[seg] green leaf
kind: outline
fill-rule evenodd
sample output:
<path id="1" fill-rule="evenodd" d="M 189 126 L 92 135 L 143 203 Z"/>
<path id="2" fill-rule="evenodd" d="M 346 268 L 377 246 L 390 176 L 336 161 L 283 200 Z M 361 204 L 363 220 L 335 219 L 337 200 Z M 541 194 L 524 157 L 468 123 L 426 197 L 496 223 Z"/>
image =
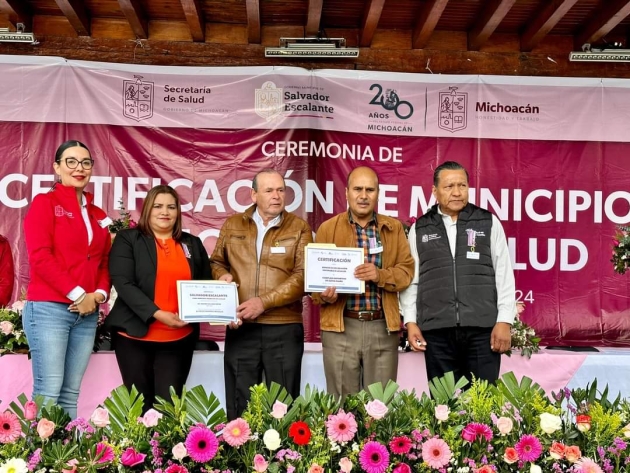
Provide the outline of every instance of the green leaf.
<path id="1" fill-rule="evenodd" d="M 433 398 L 437 404 L 448 404 L 449 401 L 455 398 L 456 393 L 468 384 L 466 378 L 462 377 L 455 384 L 454 373 L 452 372 L 447 372 L 444 376 L 439 378 L 437 377 L 429 381 L 429 388 Z"/>
<path id="2" fill-rule="evenodd" d="M 398 384 L 391 380 L 388 380 L 384 390 L 382 383 L 378 382 L 371 385 L 367 388 L 369 392 L 374 400 L 378 400 L 389 406 L 394 398 L 395 395 L 398 390 L 399 386 Z"/>
<path id="3" fill-rule="evenodd" d="M 109 411 L 110 427 L 115 434 L 124 434 L 130 421 L 136 422 L 136 419 L 142 415 L 144 398 L 133 385 L 130 392 L 123 384 L 112 391 L 109 398 L 104 401 L 104 407 Z"/>

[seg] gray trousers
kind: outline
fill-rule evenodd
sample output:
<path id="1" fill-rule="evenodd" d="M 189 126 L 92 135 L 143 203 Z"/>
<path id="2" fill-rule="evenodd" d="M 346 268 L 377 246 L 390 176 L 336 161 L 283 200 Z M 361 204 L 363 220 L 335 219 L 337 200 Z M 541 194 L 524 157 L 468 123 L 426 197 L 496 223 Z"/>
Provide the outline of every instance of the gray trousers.
<path id="1" fill-rule="evenodd" d="M 399 332 L 392 332 L 388 333 L 385 319 L 372 321 L 362 321 L 344 317 L 345 331 L 340 333 L 327 331 L 322 331 L 321 336 L 323 351 L 324 369 L 326 378 L 327 390 L 330 394 L 342 397 L 359 392 L 374 383 L 381 382 L 384 387 L 390 379 L 396 381 L 398 365 L 398 354 Z"/>

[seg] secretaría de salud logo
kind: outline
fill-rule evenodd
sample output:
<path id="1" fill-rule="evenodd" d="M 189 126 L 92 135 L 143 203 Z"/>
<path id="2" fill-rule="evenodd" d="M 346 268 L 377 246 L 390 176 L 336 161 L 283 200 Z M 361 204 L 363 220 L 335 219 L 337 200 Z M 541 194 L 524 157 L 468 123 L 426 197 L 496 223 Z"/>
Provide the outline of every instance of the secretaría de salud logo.
<path id="1" fill-rule="evenodd" d="M 143 81 L 143 76 L 134 75 L 135 80 L 123 80 L 123 115 L 128 118 L 138 121 L 151 118 L 153 114 L 154 94 L 154 82 Z"/>
<path id="2" fill-rule="evenodd" d="M 450 132 L 454 132 L 465 129 L 467 125 L 468 97 L 468 93 L 464 92 L 457 92 L 458 87 L 449 87 L 450 92 L 439 92 L 439 108 L 438 113 L 439 119 L 438 124 L 439 128 L 443 129 Z"/>
<path id="3" fill-rule="evenodd" d="M 282 114 L 283 110 L 283 89 L 276 87 L 275 83 L 270 81 L 266 81 L 261 88 L 255 90 L 255 113 L 268 121 Z"/>

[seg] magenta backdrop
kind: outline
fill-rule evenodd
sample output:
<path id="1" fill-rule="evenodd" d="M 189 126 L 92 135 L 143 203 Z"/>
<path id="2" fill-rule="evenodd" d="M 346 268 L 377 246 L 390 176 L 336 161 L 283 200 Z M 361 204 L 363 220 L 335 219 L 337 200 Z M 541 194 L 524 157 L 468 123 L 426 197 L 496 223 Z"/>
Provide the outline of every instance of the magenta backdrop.
<path id="1" fill-rule="evenodd" d="M 126 205 L 137 216 L 143 195 L 157 180 L 176 185 L 185 204 L 192 203 L 185 212 L 184 227 L 201 236 L 209 252 L 214 247 L 215 235 L 227 216 L 249 205 L 249 180 L 262 168 L 273 167 L 287 174 L 290 187 L 287 201 L 291 209 L 308 219 L 314 230 L 325 219 L 345 209 L 345 177 L 351 168 L 367 163 L 379 173 L 381 185 L 380 211 L 407 221 L 411 215 L 421 215 L 430 201 L 433 168 L 445 160 L 457 160 L 468 168 L 471 174 L 472 200 L 494 211 L 502 220 L 511 246 L 519 297 L 529 303 L 524 317 L 543 337 L 545 343 L 563 345 L 626 345 L 630 341 L 629 278 L 614 274 L 609 262 L 615 223 L 627 222 L 630 209 L 626 190 L 630 177 L 627 161 L 630 143 L 567 142 L 457 138 L 398 137 L 311 130 L 240 130 L 222 131 L 199 129 L 127 127 L 104 125 L 5 122 L 0 124 L 0 177 L 0 231 L 8 237 L 13 247 L 20 288 L 28 283 L 28 264 L 20 226 L 34 193 L 45 191 L 52 184 L 52 162 L 56 146 L 67 138 L 79 139 L 89 145 L 96 161 L 93 181 L 89 186 L 111 217 L 116 217 L 116 201 L 122 196 Z M 316 314 L 308 310 L 307 339 L 317 340 Z M 355 152 L 355 158 L 334 157 L 342 145 Z M 368 148 L 376 160 L 358 160 Z M 239 187 L 232 184 L 244 180 Z"/>

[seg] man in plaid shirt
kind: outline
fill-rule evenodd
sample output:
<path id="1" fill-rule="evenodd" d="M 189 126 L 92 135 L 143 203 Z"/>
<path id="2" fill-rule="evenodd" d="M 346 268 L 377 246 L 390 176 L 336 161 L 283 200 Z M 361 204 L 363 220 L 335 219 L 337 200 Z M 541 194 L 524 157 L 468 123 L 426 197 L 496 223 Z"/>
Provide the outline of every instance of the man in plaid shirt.
<path id="1" fill-rule="evenodd" d="M 365 282 L 365 294 L 337 294 L 334 286 L 313 295 L 314 302 L 320 305 L 320 321 L 324 360 L 324 367 L 328 392 L 341 397 L 358 392 L 371 384 L 378 382 L 385 384 L 390 380 L 397 380 L 399 331 L 401 327 L 398 299 L 398 293 L 408 287 L 414 274 L 414 264 L 402 225 L 398 220 L 375 213 L 379 192 L 379 182 L 377 174 L 368 167 L 358 167 L 349 174 L 346 189 L 346 197 L 349 209 L 323 223 L 318 230 L 315 239 L 316 243 L 333 243 L 338 247 L 364 248 L 365 262 L 355 269 L 355 277 Z"/>

